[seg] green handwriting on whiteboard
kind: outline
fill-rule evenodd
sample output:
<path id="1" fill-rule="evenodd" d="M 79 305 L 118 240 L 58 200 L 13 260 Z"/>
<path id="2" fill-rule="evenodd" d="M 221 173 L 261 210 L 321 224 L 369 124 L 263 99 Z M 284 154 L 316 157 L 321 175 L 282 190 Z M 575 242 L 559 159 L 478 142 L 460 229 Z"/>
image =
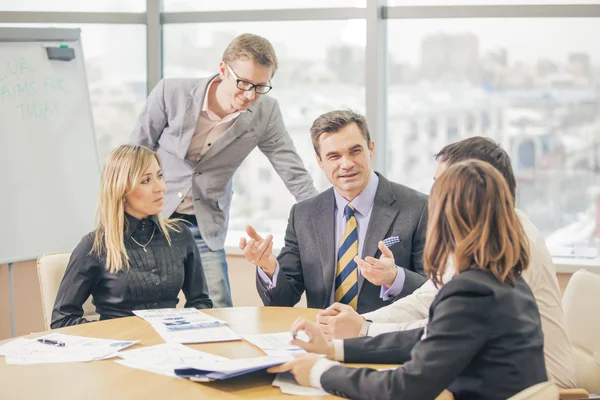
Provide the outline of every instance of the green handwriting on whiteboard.
<path id="1" fill-rule="evenodd" d="M 62 78 L 50 77 L 45 77 L 44 80 L 44 87 L 46 91 L 46 93 L 53 91 L 63 92 L 68 93 L 68 92 L 64 86 L 65 86 L 64 80 Z"/>
<path id="2" fill-rule="evenodd" d="M 38 93 L 37 86 L 37 82 L 33 80 L 29 80 L 27 81 L 23 81 L 16 83 L 0 83 L 0 101 L 5 101 L 25 98 L 27 99 L 34 96 Z M 44 91 L 46 93 L 70 93 L 65 87 L 65 82 L 63 78 L 49 77 L 45 77 L 43 81 Z"/>
<path id="3" fill-rule="evenodd" d="M 12 76 L 21 76 L 27 73 L 33 74 L 33 70 L 28 67 L 26 59 L 21 57 L 12 59 L 6 59 L 0 56 L 0 83 L 6 78 Z"/>
<path id="4" fill-rule="evenodd" d="M 23 121 L 34 119 L 41 119 L 45 120 L 58 117 L 59 115 L 59 107 L 58 103 L 43 101 L 45 102 L 33 103 L 23 103 L 16 106 L 16 108 L 21 115 Z"/>
<path id="5" fill-rule="evenodd" d="M 37 95 L 36 85 L 36 81 L 24 81 L 14 84 L 0 84 L 0 101 L 19 99 L 17 98 L 28 98 Z"/>

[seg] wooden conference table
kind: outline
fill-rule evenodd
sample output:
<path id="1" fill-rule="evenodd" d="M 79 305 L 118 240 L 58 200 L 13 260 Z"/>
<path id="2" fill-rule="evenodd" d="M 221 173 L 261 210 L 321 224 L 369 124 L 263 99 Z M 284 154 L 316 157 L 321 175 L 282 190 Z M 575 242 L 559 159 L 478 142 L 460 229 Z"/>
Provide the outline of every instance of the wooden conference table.
<path id="1" fill-rule="evenodd" d="M 183 379 L 174 378 L 126 367 L 116 363 L 113 359 L 83 363 L 46 364 L 36 365 L 5 365 L 4 357 L 0 357 L 0 399 L 82 399 L 86 400 L 99 399 L 117 400 L 146 399 L 308 399 L 313 397 L 283 395 L 278 388 L 271 385 L 274 375 L 262 371 L 220 382 L 198 383 Z M 243 334 L 273 333 L 287 331 L 298 316 L 315 321 L 317 309 L 272 307 L 241 307 L 208 310 L 203 311 L 227 322 L 234 331 Z M 69 334 L 93 337 L 124 340 L 142 340 L 133 349 L 163 343 L 162 338 L 144 321 L 136 316 L 119 319 L 97 322 L 55 330 Z M 245 341 L 191 345 L 195 349 L 234 359 L 261 356 L 265 355 L 262 351 Z M 454 398 L 448 391 L 439 395 L 438 400 Z M 391 365 L 370 365 L 376 369 L 389 368 Z M 320 396 L 313 399 L 333 399 L 337 396 Z M 41 336 L 46 333 L 37 333 L 25 337 Z"/>

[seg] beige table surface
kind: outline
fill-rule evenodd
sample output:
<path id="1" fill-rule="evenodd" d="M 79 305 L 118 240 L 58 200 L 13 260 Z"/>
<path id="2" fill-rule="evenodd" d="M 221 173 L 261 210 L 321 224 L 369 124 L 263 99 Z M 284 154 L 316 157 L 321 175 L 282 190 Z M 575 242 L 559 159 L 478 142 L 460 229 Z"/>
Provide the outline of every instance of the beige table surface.
<path id="1" fill-rule="evenodd" d="M 81 363 L 26 365 L 5 365 L 4 357 L 0 357 L 0 400 L 27 399 L 80 399 L 84 400 L 101 399 L 113 400 L 146 399 L 332 399 L 337 396 L 302 397 L 282 394 L 279 389 L 271 385 L 274 375 L 262 371 L 220 382 L 197 383 L 184 379 L 174 378 L 126 367 L 116 363 L 114 359 Z M 287 331 L 296 318 L 303 317 L 314 321 L 318 310 L 303 308 L 271 307 L 238 307 L 207 310 L 203 311 L 227 322 L 232 329 L 240 334 L 273 333 Z M 162 339 L 145 321 L 137 317 L 128 317 L 63 328 L 55 331 L 67 334 L 121 340 L 142 340 L 128 349 L 133 349 L 163 343 Z M 263 352 L 253 345 L 245 341 L 191 345 L 195 349 L 234 359 L 250 357 L 263 356 Z M 452 399 L 452 394 L 444 392 L 437 400 Z M 389 365 L 368 365 L 378 369 L 392 367 Z M 31 337 L 42 336 L 46 332 L 24 336 Z"/>

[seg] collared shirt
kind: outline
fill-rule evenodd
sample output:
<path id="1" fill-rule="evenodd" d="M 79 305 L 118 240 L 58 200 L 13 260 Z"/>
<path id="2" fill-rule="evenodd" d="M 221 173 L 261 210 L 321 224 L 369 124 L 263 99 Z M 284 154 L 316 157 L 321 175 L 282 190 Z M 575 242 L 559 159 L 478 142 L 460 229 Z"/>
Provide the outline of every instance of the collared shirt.
<path id="1" fill-rule="evenodd" d="M 213 104 L 209 102 L 209 94 L 213 84 L 219 84 L 221 80 L 217 75 L 207 87 L 197 125 L 185 158 L 189 161 L 196 163 L 205 155 L 214 144 L 233 124 L 241 113 L 246 111 L 237 111 L 227 115 L 222 119 L 210 109 Z M 192 195 L 192 189 L 190 188 L 183 200 L 181 204 L 177 207 L 176 212 L 183 214 L 194 214 Z"/>
<path id="2" fill-rule="evenodd" d="M 351 204 L 355 209 L 355 217 L 357 222 L 358 244 L 358 254 L 364 259 L 363 250 L 364 244 L 377 190 L 379 179 L 375 173 L 371 171 L 369 182 L 356 198 L 350 202 L 343 198 L 334 188 L 335 202 L 335 243 L 336 243 L 335 256 L 337 266 L 338 248 L 343 236 L 346 225 L 346 219 L 344 215 L 344 210 L 347 204 Z M 400 267 L 396 267 L 398 272 L 394 282 L 389 288 L 382 285 L 380 297 L 384 300 L 387 301 L 396 296 L 401 292 L 404 285 L 405 277 L 405 273 L 404 269 Z M 278 275 L 280 270 L 279 263 L 277 263 L 277 267 L 272 280 L 261 268 L 257 268 L 258 273 L 263 283 L 268 290 L 273 289 L 276 285 Z M 335 278 L 331 293 L 330 304 L 335 301 Z M 361 274 L 359 267 L 358 274 Z"/>
<path id="3" fill-rule="evenodd" d="M 117 273 L 110 273 L 106 267 L 106 255 L 92 252 L 94 232 L 86 235 L 72 253 L 57 295 L 52 315 L 52 328 L 56 328 L 90 322 L 83 318 L 83 305 L 91 295 L 101 320 L 129 316 L 133 316 L 132 310 L 171 308 L 177 306 L 179 293 L 182 289 L 186 297 L 186 307 L 203 308 L 212 308 L 212 302 L 209 298 L 206 281 L 196 244 L 189 229 L 182 223 L 178 225 L 179 232 L 174 230 L 170 231 L 171 244 L 169 244 L 158 223 L 158 219 L 155 215 L 140 221 L 125 213 L 126 219 L 124 242 L 130 265 Z"/>

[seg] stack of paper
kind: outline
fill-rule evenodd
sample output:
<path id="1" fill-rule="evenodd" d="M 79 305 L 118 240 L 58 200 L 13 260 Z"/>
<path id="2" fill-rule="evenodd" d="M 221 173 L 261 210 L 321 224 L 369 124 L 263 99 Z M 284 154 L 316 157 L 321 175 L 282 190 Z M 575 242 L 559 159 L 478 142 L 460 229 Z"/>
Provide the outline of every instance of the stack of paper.
<path id="1" fill-rule="evenodd" d="M 222 321 L 192 308 L 174 308 L 172 309 L 164 309 L 144 310 L 134 311 L 134 314 L 149 322 L 156 331 L 166 342 L 187 344 L 198 343 L 218 342 L 240 340 L 242 339 Z"/>
<path id="2" fill-rule="evenodd" d="M 288 358 L 266 357 L 260 357 L 234 360 L 195 350 L 179 344 L 171 343 L 167 343 L 159 345 L 152 346 L 130 351 L 119 353 L 122 360 L 116 361 L 122 365 L 168 376 L 180 377 L 202 382 L 225 379 L 263 369 L 284 363 Z"/>
<path id="3" fill-rule="evenodd" d="M 222 380 L 231 378 L 285 363 L 290 358 L 286 357 L 260 357 L 241 359 L 236 359 L 225 362 L 214 363 L 207 360 L 192 364 L 190 368 L 176 369 L 175 372 L 178 376 L 184 377 L 194 381 L 205 382 L 217 380 Z"/>
<path id="4" fill-rule="evenodd" d="M 195 364 L 203 361 L 207 361 L 215 364 L 219 362 L 228 361 L 231 359 L 195 350 L 178 343 L 166 343 L 118 353 L 122 360 L 117 361 L 119 364 L 138 369 L 173 377 L 178 377 L 175 373 L 175 369 L 187 368 Z"/>
<path id="5" fill-rule="evenodd" d="M 312 396 L 325 396 L 330 394 L 325 391 L 317 388 L 301 386 L 290 372 L 277 374 L 273 382 L 273 386 L 279 387 L 282 393 L 291 395 Z"/>
<path id="6" fill-rule="evenodd" d="M 0 347 L 0 355 L 4 355 L 6 364 L 32 364 L 78 362 L 84 362 L 109 358 L 116 356 L 118 351 L 140 341 L 133 341 L 111 340 L 68 335 L 59 333 L 54 333 L 35 339 L 28 339 L 20 338 L 12 341 Z"/>
<path id="7" fill-rule="evenodd" d="M 290 345 L 289 343 L 292 339 L 292 334 L 289 332 L 283 332 L 279 333 L 263 334 L 242 335 L 243 338 L 263 350 L 268 356 L 281 357 L 286 357 L 291 358 L 295 354 L 305 353 L 305 351 L 299 347 Z M 304 341 L 308 341 L 308 336 L 302 331 L 298 333 L 297 338 Z"/>

